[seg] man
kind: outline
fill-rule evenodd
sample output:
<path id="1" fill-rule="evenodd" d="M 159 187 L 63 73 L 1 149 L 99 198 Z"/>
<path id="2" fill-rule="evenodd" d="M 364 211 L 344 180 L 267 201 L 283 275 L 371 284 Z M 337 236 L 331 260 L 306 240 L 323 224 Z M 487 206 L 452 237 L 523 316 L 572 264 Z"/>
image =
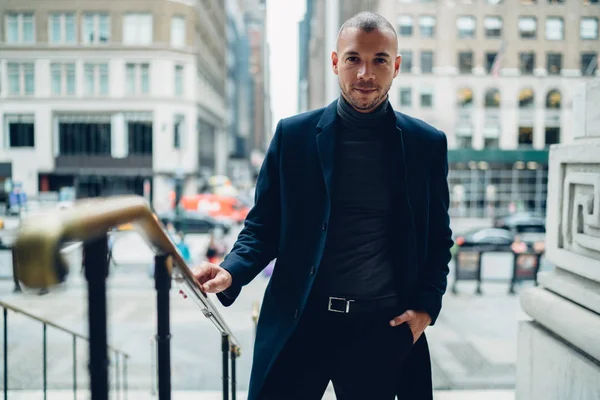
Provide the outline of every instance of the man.
<path id="1" fill-rule="evenodd" d="M 340 30 L 336 51 L 332 53 L 332 69 L 339 79 L 342 96 L 326 108 L 280 120 L 258 178 L 255 204 L 233 249 L 220 266 L 205 263 L 194 273 L 205 292 L 216 293 L 224 305 L 231 305 L 241 291 L 273 258 L 277 261 L 263 301 L 257 331 L 248 399 L 321 399 L 328 383 L 332 382 L 338 399 L 385 400 L 398 396 L 402 399 L 432 399 L 431 370 L 424 329 L 436 321 L 445 289 L 452 243 L 448 212 L 447 161 L 447 142 L 443 133 L 419 120 L 394 111 L 388 101 L 388 92 L 401 64 L 395 31 L 389 22 L 377 14 L 365 11 L 346 21 Z"/>

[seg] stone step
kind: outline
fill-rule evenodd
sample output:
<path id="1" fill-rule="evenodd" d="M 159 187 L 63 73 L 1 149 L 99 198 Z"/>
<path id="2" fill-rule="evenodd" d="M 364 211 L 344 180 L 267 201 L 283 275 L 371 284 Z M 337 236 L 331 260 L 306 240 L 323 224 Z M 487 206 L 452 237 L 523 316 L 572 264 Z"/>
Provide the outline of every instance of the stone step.
<path id="1" fill-rule="evenodd" d="M 498 391 L 491 390 L 487 391 L 437 391 L 434 395 L 434 400 L 514 400 L 515 396 L 514 391 Z M 174 391 L 172 394 L 172 400 L 222 400 L 222 393 L 218 391 Z M 156 400 L 158 396 L 147 391 L 129 391 L 126 398 L 123 394 L 111 393 L 110 400 L 130 399 L 135 400 Z M 38 400 L 44 397 L 42 391 L 9 391 L 9 399 L 14 400 Z M 47 400 L 58 400 L 73 399 L 73 392 L 67 390 L 61 391 L 57 390 L 47 391 Z M 88 391 L 80 390 L 77 394 L 77 400 L 88 400 L 90 395 Z M 335 394 L 329 389 L 322 400 L 335 400 Z M 247 398 L 247 392 L 241 391 L 237 393 L 237 399 L 243 400 Z"/>

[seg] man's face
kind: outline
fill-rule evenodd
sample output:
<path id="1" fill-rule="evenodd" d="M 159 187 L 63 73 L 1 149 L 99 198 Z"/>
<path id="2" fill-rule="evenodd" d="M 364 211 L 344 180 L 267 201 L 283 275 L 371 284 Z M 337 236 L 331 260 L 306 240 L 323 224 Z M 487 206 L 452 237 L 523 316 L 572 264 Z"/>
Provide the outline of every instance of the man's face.
<path id="1" fill-rule="evenodd" d="M 385 100 L 393 80 L 398 74 L 401 61 L 401 57 L 397 55 L 397 40 L 394 34 L 388 30 L 380 30 L 376 29 L 368 33 L 357 28 L 346 28 L 340 36 L 337 45 L 337 52 L 332 52 L 332 64 L 334 73 L 338 76 L 342 95 L 357 111 L 366 113 L 374 110 Z"/>

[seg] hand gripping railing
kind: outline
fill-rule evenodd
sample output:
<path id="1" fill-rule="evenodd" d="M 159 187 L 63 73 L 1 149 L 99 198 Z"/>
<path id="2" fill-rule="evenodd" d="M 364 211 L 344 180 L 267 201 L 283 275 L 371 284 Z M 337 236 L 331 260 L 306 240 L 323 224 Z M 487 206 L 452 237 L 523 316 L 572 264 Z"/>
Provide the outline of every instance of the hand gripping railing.
<path id="1" fill-rule="evenodd" d="M 216 327 L 222 335 L 223 369 L 223 399 L 229 400 L 229 357 L 231 357 L 231 385 L 232 399 L 236 399 L 235 362 L 240 353 L 239 343 L 233 335 L 222 317 L 205 293 L 201 291 L 189 268 L 144 199 L 138 196 L 117 196 L 79 201 L 73 209 L 49 212 L 24 220 L 14 246 L 18 278 L 24 285 L 33 288 L 47 288 L 64 281 L 68 273 L 68 266 L 59 251 L 66 242 L 83 241 L 85 275 L 88 285 L 88 313 L 90 345 L 90 387 L 93 400 L 108 400 L 107 316 L 106 309 L 106 279 L 108 275 L 108 232 L 115 227 L 127 223 L 133 223 L 155 253 L 155 270 L 154 275 L 157 301 L 158 392 L 160 400 L 169 400 L 171 396 L 170 363 L 170 305 L 169 292 L 173 278 L 200 307 L 202 312 Z"/>

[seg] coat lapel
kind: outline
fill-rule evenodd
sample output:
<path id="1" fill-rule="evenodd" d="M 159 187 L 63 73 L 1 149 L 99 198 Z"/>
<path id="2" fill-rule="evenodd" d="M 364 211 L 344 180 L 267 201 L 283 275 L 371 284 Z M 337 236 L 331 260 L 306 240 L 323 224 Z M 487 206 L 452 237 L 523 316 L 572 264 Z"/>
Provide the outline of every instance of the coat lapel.
<path id="1" fill-rule="evenodd" d="M 414 158 L 416 155 L 414 149 L 411 145 L 410 135 L 407 132 L 403 131 L 403 115 L 395 112 L 396 126 L 394 138 L 398 151 L 399 157 L 395 157 L 396 163 L 394 166 L 395 171 L 398 175 L 398 179 L 397 182 L 405 184 L 400 189 L 405 192 L 408 207 L 412 217 L 412 208 L 411 204 L 414 204 L 414 200 L 411 194 L 414 194 L 412 179 L 418 179 L 418 174 L 410 168 L 416 164 Z"/>
<path id="2" fill-rule="evenodd" d="M 326 107 L 317 126 L 317 144 L 318 152 L 328 196 L 329 204 L 330 206 L 333 183 L 333 176 L 336 133 L 335 124 L 337 113 L 337 100 Z"/>

